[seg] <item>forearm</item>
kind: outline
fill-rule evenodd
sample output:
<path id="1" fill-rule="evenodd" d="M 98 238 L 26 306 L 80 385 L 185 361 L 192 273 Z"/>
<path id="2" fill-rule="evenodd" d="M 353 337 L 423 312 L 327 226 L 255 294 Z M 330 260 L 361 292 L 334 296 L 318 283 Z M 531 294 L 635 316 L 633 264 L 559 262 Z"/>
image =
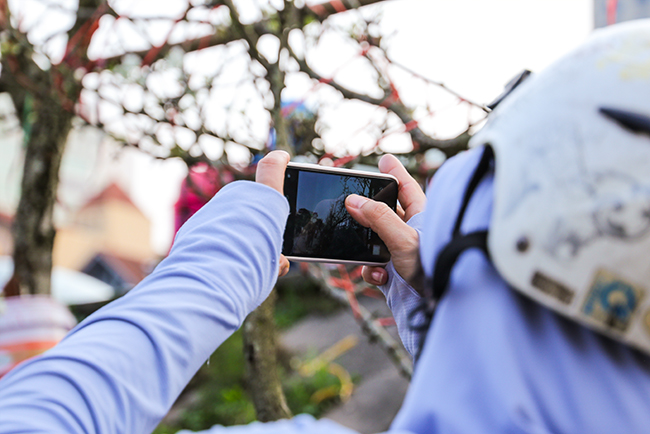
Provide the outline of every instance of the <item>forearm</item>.
<path id="1" fill-rule="evenodd" d="M 224 189 L 181 228 L 169 257 L 162 262 L 150 276 L 127 295 L 90 316 L 56 347 L 41 357 L 26 363 L 9 374 L 0 384 L 0 432 L 60 432 L 149 433 L 165 414 L 185 385 L 208 357 L 242 322 L 247 314 L 267 297 L 276 279 L 284 224 L 288 210 L 285 199 L 270 188 L 254 183 L 238 183 Z"/>

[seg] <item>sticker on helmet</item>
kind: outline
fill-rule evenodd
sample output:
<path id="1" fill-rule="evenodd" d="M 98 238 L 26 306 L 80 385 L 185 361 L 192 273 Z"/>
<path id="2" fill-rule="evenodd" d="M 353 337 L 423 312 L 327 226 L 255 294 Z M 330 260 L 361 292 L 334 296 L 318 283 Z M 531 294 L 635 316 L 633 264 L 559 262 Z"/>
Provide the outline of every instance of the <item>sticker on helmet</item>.
<path id="1" fill-rule="evenodd" d="M 534 273 L 531 283 L 533 286 L 546 294 L 551 296 L 558 300 L 564 304 L 570 304 L 573 299 L 575 292 L 564 285 L 549 277 L 544 275 L 538 271 Z"/>
<path id="2" fill-rule="evenodd" d="M 639 304 L 644 292 L 640 287 L 625 281 L 612 273 L 601 269 L 597 271 L 593 282 L 590 289 L 583 308 L 583 313 L 613 330 L 624 332 L 630 323 L 633 315 Z"/>

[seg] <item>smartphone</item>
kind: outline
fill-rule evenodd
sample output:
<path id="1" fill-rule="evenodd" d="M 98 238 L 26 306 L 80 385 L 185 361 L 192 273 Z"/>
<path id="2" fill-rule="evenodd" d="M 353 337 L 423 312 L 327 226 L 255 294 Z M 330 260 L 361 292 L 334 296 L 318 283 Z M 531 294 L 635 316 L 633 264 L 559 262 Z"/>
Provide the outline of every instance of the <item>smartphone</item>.
<path id="1" fill-rule="evenodd" d="M 385 265 L 390 259 L 390 254 L 384 243 L 374 231 L 357 223 L 347 211 L 344 201 L 349 194 L 356 194 L 386 203 L 391 209 L 396 210 L 398 190 L 398 180 L 391 175 L 320 166 L 312 164 L 289 163 L 285 173 L 284 194 L 289 201 L 290 211 L 285 231 L 282 252 L 288 259 L 297 261 L 342 263 L 372 265 Z"/>

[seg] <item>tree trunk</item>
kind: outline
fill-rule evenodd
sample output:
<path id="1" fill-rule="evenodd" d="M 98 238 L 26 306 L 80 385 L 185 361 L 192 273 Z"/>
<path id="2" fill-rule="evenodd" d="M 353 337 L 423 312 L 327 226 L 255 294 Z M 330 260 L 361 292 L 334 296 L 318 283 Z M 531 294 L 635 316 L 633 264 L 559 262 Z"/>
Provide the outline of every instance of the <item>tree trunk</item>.
<path id="1" fill-rule="evenodd" d="M 276 296 L 276 292 L 274 289 L 268 299 L 248 316 L 243 326 L 244 350 L 246 365 L 248 388 L 256 410 L 258 420 L 266 422 L 291 417 L 291 413 L 285 399 L 277 369 L 277 348 L 275 323 L 273 315 Z"/>
<path id="2" fill-rule="evenodd" d="M 51 98 L 39 100 L 35 99 L 33 110 L 30 114 L 31 131 L 26 127 L 26 141 L 24 169 L 21 188 L 21 196 L 13 223 L 14 243 L 14 275 L 12 279 L 14 291 L 18 290 L 19 294 L 5 294 L 9 295 L 34 294 L 50 294 L 51 288 L 52 254 L 55 232 L 53 221 L 53 212 L 58 184 L 58 174 L 63 153 L 70 128 L 73 114 L 65 110 Z"/>
<path id="3" fill-rule="evenodd" d="M 248 387 L 259 421 L 271 421 L 291 417 L 291 413 L 286 402 L 278 373 L 277 358 L 277 335 L 274 318 L 275 304 L 277 294 L 275 288 L 266 301 L 250 314 L 244 323 L 243 329 L 244 349 Z M 285 73 L 279 68 L 279 62 L 271 65 L 267 71 L 267 75 L 274 98 L 274 106 L 271 112 L 272 120 L 276 135 L 276 148 L 287 151 L 290 155 L 294 155 L 288 139 L 287 123 L 282 113 L 281 100 L 281 94 L 284 87 Z"/>
<path id="4" fill-rule="evenodd" d="M 289 141 L 289 136 L 287 126 L 287 121 L 282 112 L 282 104 L 281 95 L 284 88 L 285 73 L 276 65 L 272 65 L 272 69 L 268 71 L 267 78 L 270 83 L 271 90 L 274 96 L 274 106 L 271 112 L 272 121 L 276 134 L 276 149 L 283 150 L 293 156 L 294 152 Z"/>

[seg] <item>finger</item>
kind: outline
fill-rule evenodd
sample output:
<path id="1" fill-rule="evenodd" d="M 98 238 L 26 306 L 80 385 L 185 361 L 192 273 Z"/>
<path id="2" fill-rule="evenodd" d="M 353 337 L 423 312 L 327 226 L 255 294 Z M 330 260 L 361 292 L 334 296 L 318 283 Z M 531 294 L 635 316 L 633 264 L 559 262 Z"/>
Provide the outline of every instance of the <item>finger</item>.
<path id="1" fill-rule="evenodd" d="M 403 207 L 405 212 L 405 220 L 409 219 L 414 215 L 424 210 L 426 203 L 426 197 L 420 186 L 396 157 L 390 154 L 386 154 L 379 162 L 378 166 L 381 172 L 393 175 L 399 180 L 399 191 L 398 195 L 399 201 Z"/>
<path id="2" fill-rule="evenodd" d="M 256 182 L 264 184 L 283 194 L 284 174 L 290 158 L 289 154 L 285 151 L 277 150 L 269 153 L 259 161 L 256 171 Z"/>
<path id="3" fill-rule="evenodd" d="M 362 277 L 366 283 L 378 286 L 383 285 L 387 282 L 388 277 L 388 273 L 384 268 L 380 267 L 376 267 L 364 266 L 362 269 Z"/>
<path id="4" fill-rule="evenodd" d="M 290 268 L 290 263 L 287 258 L 283 255 L 281 255 L 280 258 L 278 277 L 281 277 L 287 274 Z"/>
<path id="5" fill-rule="evenodd" d="M 396 213 L 383 202 L 379 202 L 357 195 L 349 195 L 345 200 L 346 208 L 352 217 L 363 226 L 368 227 L 375 231 L 384 242 L 389 251 L 393 254 L 401 251 L 412 250 L 414 246 L 409 245 L 405 245 L 405 240 L 415 240 L 415 247 L 417 249 L 417 241 L 418 237 L 416 231 L 405 223 Z"/>

